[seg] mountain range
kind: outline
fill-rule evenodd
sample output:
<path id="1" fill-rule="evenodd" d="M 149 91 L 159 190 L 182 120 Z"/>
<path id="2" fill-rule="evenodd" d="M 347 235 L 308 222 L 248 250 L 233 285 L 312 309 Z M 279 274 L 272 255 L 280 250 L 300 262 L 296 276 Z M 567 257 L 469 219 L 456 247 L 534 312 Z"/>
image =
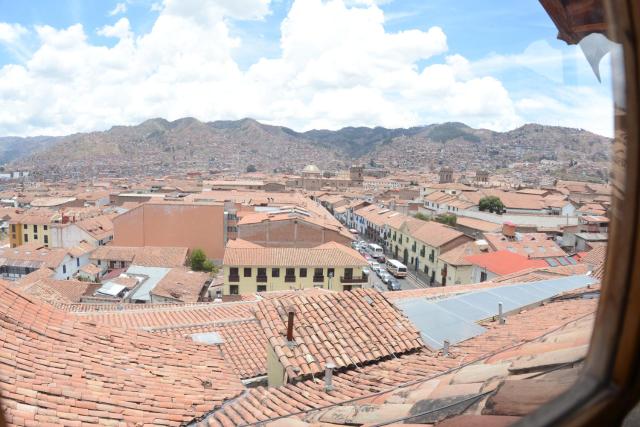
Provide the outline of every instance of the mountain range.
<path id="1" fill-rule="evenodd" d="M 355 162 L 403 169 L 434 170 L 443 165 L 449 165 L 456 170 L 501 169 L 518 162 L 538 162 L 542 160 L 569 160 L 582 165 L 607 165 L 611 139 L 579 129 L 529 124 L 507 132 L 497 132 L 485 129 L 474 129 L 462 123 L 453 122 L 408 128 L 349 127 L 338 130 L 312 130 L 300 133 L 286 127 L 263 124 L 249 118 L 232 121 L 203 122 L 193 118 L 184 118 L 173 121 L 157 118 L 132 126 L 115 126 L 106 131 L 73 134 L 68 136 L 27 138 L 11 137 L 0 138 L 0 160 L 13 168 L 29 168 L 45 175 L 60 176 L 82 176 L 151 174 L 158 175 L 197 169 L 242 171 L 252 164 L 259 171 L 295 172 L 308 164 L 317 164 L 322 170 L 339 170 Z"/>

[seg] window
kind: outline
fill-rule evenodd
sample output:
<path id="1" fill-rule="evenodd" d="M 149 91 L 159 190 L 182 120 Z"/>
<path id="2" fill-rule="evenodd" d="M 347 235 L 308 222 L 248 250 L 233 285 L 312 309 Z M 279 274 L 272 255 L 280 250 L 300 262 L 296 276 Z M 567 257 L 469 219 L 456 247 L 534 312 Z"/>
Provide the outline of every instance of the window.
<path id="1" fill-rule="evenodd" d="M 28 234 L 25 233 L 24 236 L 24 241 L 26 244 L 29 240 L 29 238 Z"/>
<path id="2" fill-rule="evenodd" d="M 238 282 L 239 280 L 239 268 L 237 267 L 231 267 L 229 270 L 229 279 L 227 279 L 231 282 Z"/>
<path id="3" fill-rule="evenodd" d="M 480 282 L 483 282 L 487 280 L 487 273 L 483 271 L 480 274 Z"/>
<path id="4" fill-rule="evenodd" d="M 285 275 L 285 282 L 295 282 L 295 268 L 286 268 Z"/>
<path id="5" fill-rule="evenodd" d="M 272 272 L 271 276 L 275 278 L 280 277 L 280 268 L 272 268 Z"/>
<path id="6" fill-rule="evenodd" d="M 257 285 L 257 292 L 266 292 L 267 290 L 267 286 L 265 285 Z"/>
<path id="7" fill-rule="evenodd" d="M 33 227 L 33 232 L 36 233 L 38 232 L 38 228 L 37 224 L 34 224 Z"/>
<path id="8" fill-rule="evenodd" d="M 344 278 L 347 279 L 351 279 L 353 276 L 353 268 L 345 268 L 344 273 Z"/>
<path id="9" fill-rule="evenodd" d="M 44 238 L 44 243 L 47 244 L 49 243 L 48 239 L 48 235 L 44 235 L 43 240 Z"/>
<path id="10" fill-rule="evenodd" d="M 239 285 L 230 285 L 229 287 L 229 291 L 230 295 L 238 295 L 239 293 Z"/>
<path id="11" fill-rule="evenodd" d="M 252 268 L 246 267 L 243 270 L 243 277 L 251 277 L 252 275 Z"/>
<path id="12" fill-rule="evenodd" d="M 36 234 L 34 234 L 33 238 L 35 239 L 33 240 L 38 240 L 38 235 Z"/>
<path id="13" fill-rule="evenodd" d="M 46 232 L 48 229 L 48 225 L 43 225 L 43 228 Z"/>
<path id="14" fill-rule="evenodd" d="M 66 270 L 66 264 L 63 264 L 63 274 L 67 274 L 66 273 L 67 268 Z"/>
<path id="15" fill-rule="evenodd" d="M 313 281 L 316 282 L 320 282 L 324 281 L 324 277 L 323 270 L 322 268 L 315 268 L 314 271 Z"/>
<path id="16" fill-rule="evenodd" d="M 266 282 L 267 280 L 267 269 L 265 268 L 258 268 L 257 271 L 257 281 L 260 282 Z"/>
<path id="17" fill-rule="evenodd" d="M 327 271 L 327 276 L 332 277 L 336 276 L 335 275 L 335 269 L 333 268 L 328 268 Z"/>
<path id="18" fill-rule="evenodd" d="M 16 231 L 16 226 L 17 225 L 13 224 L 11 226 L 11 231 L 15 233 Z"/>
<path id="19" fill-rule="evenodd" d="M 299 276 L 302 278 L 306 278 L 307 276 L 307 268 L 300 268 L 299 271 Z"/>
<path id="20" fill-rule="evenodd" d="M 78 258 L 76 258 L 76 264 L 78 268 L 80 265 L 80 259 Z"/>

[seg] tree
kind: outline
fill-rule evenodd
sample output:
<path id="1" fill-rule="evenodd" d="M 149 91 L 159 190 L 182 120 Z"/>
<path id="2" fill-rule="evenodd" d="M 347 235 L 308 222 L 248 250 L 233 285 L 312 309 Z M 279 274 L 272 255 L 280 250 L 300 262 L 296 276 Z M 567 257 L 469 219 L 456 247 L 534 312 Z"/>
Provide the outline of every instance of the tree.
<path id="1" fill-rule="evenodd" d="M 487 211 L 487 210 L 491 213 L 495 213 L 501 215 L 505 210 L 504 204 L 502 202 L 498 197 L 494 196 L 487 196 L 480 199 L 479 204 L 479 210 L 482 211 Z"/>
<path id="2" fill-rule="evenodd" d="M 214 263 L 209 260 L 205 260 L 205 261 L 203 264 L 203 271 L 212 273 L 214 274 L 218 272 L 218 267 L 213 264 Z"/>
<path id="3" fill-rule="evenodd" d="M 190 259 L 190 263 L 192 270 L 197 271 L 203 271 L 206 262 L 208 261 L 204 252 L 200 249 L 194 249 L 191 255 Z"/>
<path id="4" fill-rule="evenodd" d="M 440 223 L 453 227 L 457 224 L 457 219 L 456 215 L 452 214 L 444 213 L 446 214 L 438 215 L 435 220 Z"/>
<path id="5" fill-rule="evenodd" d="M 247 166 L 246 171 L 248 173 L 252 173 L 257 171 L 257 169 L 255 165 L 251 164 Z"/>
<path id="6" fill-rule="evenodd" d="M 421 220 L 425 221 L 429 221 L 431 219 L 428 216 L 420 212 L 417 212 L 414 217 Z"/>

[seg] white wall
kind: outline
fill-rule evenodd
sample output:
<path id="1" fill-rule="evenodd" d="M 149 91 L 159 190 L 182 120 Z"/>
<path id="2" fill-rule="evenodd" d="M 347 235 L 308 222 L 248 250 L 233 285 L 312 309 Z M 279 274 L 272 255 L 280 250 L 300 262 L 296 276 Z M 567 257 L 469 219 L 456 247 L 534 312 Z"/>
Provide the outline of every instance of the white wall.
<path id="1" fill-rule="evenodd" d="M 494 214 L 486 212 L 467 210 L 462 210 L 457 213 L 460 216 L 479 219 L 499 224 L 509 221 L 517 225 L 524 225 L 546 227 L 555 227 L 569 225 L 578 225 L 578 217 L 572 216 L 541 215 L 523 214 L 513 214 L 509 213 L 501 215 Z"/>

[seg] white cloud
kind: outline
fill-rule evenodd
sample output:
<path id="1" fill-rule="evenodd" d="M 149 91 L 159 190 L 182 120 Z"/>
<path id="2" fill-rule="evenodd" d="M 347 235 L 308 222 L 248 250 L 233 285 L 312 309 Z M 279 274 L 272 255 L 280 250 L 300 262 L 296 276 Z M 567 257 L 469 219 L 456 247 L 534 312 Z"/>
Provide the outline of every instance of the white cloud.
<path id="1" fill-rule="evenodd" d="M 0 43 L 12 44 L 17 42 L 23 35 L 27 34 L 28 30 L 20 24 L 12 24 L 0 22 Z"/>
<path id="2" fill-rule="evenodd" d="M 121 3 L 117 3 L 115 7 L 109 13 L 110 16 L 114 16 L 120 14 L 126 13 L 127 11 L 127 4 L 123 2 Z"/>
<path id="3" fill-rule="evenodd" d="M 127 18 L 122 18 L 113 25 L 109 26 L 105 26 L 98 30 L 97 34 L 107 37 L 123 38 L 130 37 L 133 35 L 131 31 L 130 24 Z"/>
<path id="4" fill-rule="evenodd" d="M 262 58 L 243 71 L 234 60 L 234 51 L 243 48 L 241 40 L 231 34 L 229 20 L 261 20 L 270 13 L 269 0 L 165 0 L 153 7 L 159 12 L 151 31 L 135 36 L 126 17 L 97 30 L 98 35 L 118 39 L 112 47 L 91 44 L 81 24 L 62 29 L 43 26 L 35 28 L 40 45 L 22 65 L 6 65 L 0 69 L 0 134 L 61 134 L 107 128 L 115 124 L 134 124 L 151 117 L 164 117 L 170 120 L 191 115 L 202 120 L 233 119 L 249 116 L 266 122 L 286 125 L 298 130 L 366 125 L 409 126 L 454 120 L 498 130 L 508 129 L 523 123 L 523 113 L 532 113 L 540 99 L 514 101 L 499 79 L 478 71 L 475 65 L 460 55 L 448 54 L 447 38 L 440 27 L 423 28 L 394 33 L 384 30 L 384 12 L 375 4 L 362 3 L 352 7 L 341 0 L 296 0 L 281 25 L 280 55 L 270 58 Z M 417 63 L 428 59 L 430 65 L 421 70 Z"/>

